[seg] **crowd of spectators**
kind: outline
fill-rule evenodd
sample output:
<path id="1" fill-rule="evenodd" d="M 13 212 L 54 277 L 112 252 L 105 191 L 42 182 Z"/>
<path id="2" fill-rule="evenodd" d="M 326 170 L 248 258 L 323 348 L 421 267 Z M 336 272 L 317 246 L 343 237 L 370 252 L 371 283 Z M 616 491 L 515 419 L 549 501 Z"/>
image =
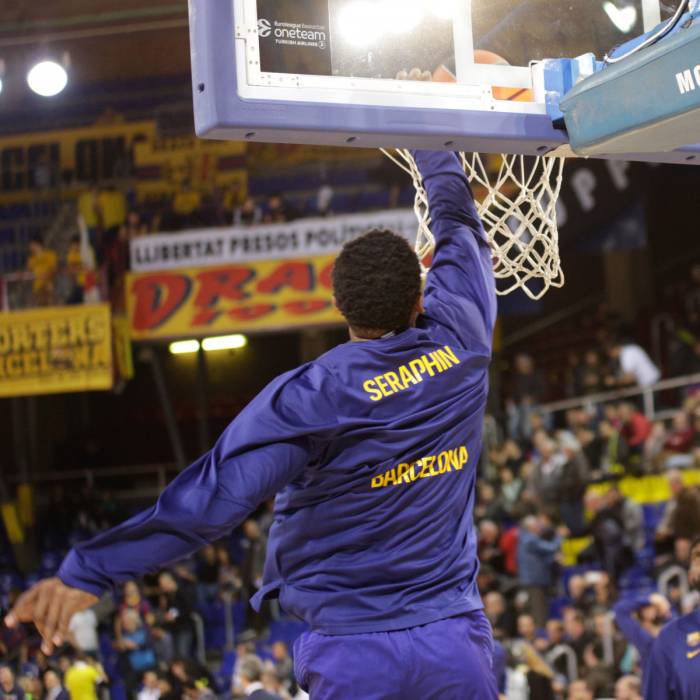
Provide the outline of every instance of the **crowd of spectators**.
<path id="1" fill-rule="evenodd" d="M 290 700 L 298 695 L 288 641 L 269 633 L 280 613 L 268 607 L 256 615 L 246 604 L 261 583 L 267 531 L 271 524 L 270 508 L 266 505 L 228 540 L 205 547 L 191 559 L 137 581 L 128 581 L 113 593 L 106 594 L 95 607 L 72 617 L 67 643 L 48 659 L 42 652 L 37 632 L 26 626 L 14 631 L 0 625 L 0 696 L 1 700 L 95 700 L 109 697 L 142 700 L 207 700 L 220 697 L 252 697 L 261 700 Z M 46 541 L 55 553 L 58 542 L 85 539 L 124 516 L 109 497 L 101 500 L 88 490 L 75 497 L 57 493 L 44 517 L 54 527 Z M 231 616 L 230 638 L 211 642 L 205 624 L 213 614 L 220 619 Z M 10 607 L 20 591 L 12 587 L 2 599 L 2 610 Z M 202 657 L 200 644 L 205 644 L 215 656 Z M 41 575 L 51 575 L 52 569 L 42 568 Z M 226 670 L 226 659 L 236 659 Z M 54 567 L 57 561 L 43 566 Z"/>

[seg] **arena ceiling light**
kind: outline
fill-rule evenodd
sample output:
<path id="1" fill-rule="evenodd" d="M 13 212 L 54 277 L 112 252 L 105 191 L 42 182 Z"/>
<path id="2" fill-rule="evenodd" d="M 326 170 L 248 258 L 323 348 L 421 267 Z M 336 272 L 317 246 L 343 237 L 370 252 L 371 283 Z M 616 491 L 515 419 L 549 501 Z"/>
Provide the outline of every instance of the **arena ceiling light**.
<path id="1" fill-rule="evenodd" d="M 66 69 L 60 64 L 52 60 L 44 60 L 34 65 L 29 71 L 27 75 L 27 83 L 33 92 L 43 97 L 53 97 L 61 93 L 66 87 L 68 80 L 68 75 Z"/>
<path id="2" fill-rule="evenodd" d="M 455 0 L 394 0 L 381 0 L 377 2 L 369 2 L 365 0 L 353 0 L 344 6 L 339 17 L 339 24 L 343 38 L 347 43 L 359 47 L 365 47 L 374 44 L 387 34 L 402 34 L 411 32 L 419 26 L 428 10 L 440 17 L 451 17 L 454 11 Z"/>
<path id="3" fill-rule="evenodd" d="M 169 349 L 170 353 L 174 355 L 180 355 L 197 353 L 200 348 L 200 344 L 198 340 L 184 340 L 182 341 L 177 341 L 170 344 Z"/>
<path id="4" fill-rule="evenodd" d="M 452 19 L 456 13 L 456 0 L 432 0 L 429 5 L 430 11 L 437 17 L 441 19 L 448 20 Z"/>
<path id="5" fill-rule="evenodd" d="M 608 0 L 602 4 L 604 10 L 612 22 L 619 31 L 625 34 L 631 32 L 637 23 L 638 17 L 638 13 L 637 8 L 633 6 L 620 7 Z"/>
<path id="6" fill-rule="evenodd" d="M 248 343 L 248 339 L 245 335 L 239 334 L 209 338 L 203 339 L 202 346 L 203 350 L 207 352 L 224 350 L 239 349 L 246 347 Z"/>

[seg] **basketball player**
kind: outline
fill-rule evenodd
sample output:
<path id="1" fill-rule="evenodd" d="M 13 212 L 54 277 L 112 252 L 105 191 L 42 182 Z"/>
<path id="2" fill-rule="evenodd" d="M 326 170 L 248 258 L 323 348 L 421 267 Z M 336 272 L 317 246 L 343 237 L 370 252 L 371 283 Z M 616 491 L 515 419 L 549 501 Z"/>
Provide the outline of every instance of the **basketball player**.
<path id="1" fill-rule="evenodd" d="M 644 700 L 696 700 L 700 695 L 700 609 L 689 614 L 676 619 L 666 625 L 653 643 L 649 660 L 644 670 Z M 694 590 L 700 592 L 700 537 L 693 542 L 690 551 L 690 565 L 688 576 L 690 587 Z"/>
<path id="2" fill-rule="evenodd" d="M 476 584 L 478 568 L 473 512 L 496 304 L 490 249 L 466 179 L 455 154 L 416 152 L 428 195 L 437 247 L 423 295 L 419 260 L 405 240 L 388 231 L 375 230 L 346 245 L 336 261 L 333 280 L 336 303 L 347 321 L 351 340 L 316 360 L 278 378 L 265 388 L 224 432 L 212 450 L 183 472 L 164 490 L 156 506 L 69 552 L 56 578 L 40 582 L 20 598 L 7 623 L 36 622 L 48 651 L 63 641 L 71 614 L 93 604 L 107 588 L 190 555 L 208 542 L 225 536 L 262 502 L 277 494 L 262 588 L 252 602 L 258 608 L 265 598 L 279 597 L 282 609 L 305 620 L 311 628 L 295 645 L 296 676 L 313 700 L 387 699 L 496 700 L 497 694 L 492 667 L 492 637 Z"/>

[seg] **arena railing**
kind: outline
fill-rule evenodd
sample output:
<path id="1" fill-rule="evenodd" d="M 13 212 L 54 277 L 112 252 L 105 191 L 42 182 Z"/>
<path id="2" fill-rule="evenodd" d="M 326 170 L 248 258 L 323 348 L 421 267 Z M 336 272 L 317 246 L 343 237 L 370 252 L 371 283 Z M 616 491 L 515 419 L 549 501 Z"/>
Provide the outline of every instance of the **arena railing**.
<path id="1" fill-rule="evenodd" d="M 537 410 L 542 413 L 553 414 L 564 412 L 572 409 L 592 407 L 624 400 L 641 399 L 645 415 L 652 420 L 664 420 L 674 413 L 678 409 L 666 410 L 657 410 L 656 395 L 662 392 L 700 386 L 700 374 L 693 374 L 675 378 L 663 380 L 652 386 L 643 388 L 637 387 L 589 395 L 538 405 Z"/>
<path id="2" fill-rule="evenodd" d="M 148 465 L 64 470 L 31 474 L 31 482 L 35 484 L 48 485 L 54 484 L 72 485 L 76 487 L 86 486 L 92 489 L 99 489 L 102 482 L 109 481 L 109 485 L 104 485 L 104 490 L 109 492 L 115 499 L 122 501 L 133 501 L 152 500 L 156 498 L 171 479 L 179 472 L 174 463 Z M 123 478 L 124 484 L 124 489 L 113 488 L 114 482 Z M 19 476 L 12 476 L 7 479 L 15 484 L 20 481 Z"/>

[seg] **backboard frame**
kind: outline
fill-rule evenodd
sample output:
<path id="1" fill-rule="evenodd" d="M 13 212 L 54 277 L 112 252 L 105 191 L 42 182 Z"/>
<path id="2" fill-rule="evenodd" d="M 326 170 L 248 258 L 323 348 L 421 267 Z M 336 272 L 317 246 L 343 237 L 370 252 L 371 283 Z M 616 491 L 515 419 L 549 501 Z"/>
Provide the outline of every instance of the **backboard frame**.
<path id="1" fill-rule="evenodd" d="M 198 136 L 215 139 L 364 147 L 396 147 L 476 151 L 485 153 L 560 154 L 567 152 L 567 134 L 554 128 L 545 107 L 542 89 L 530 68 L 474 64 L 469 21 L 454 22 L 456 38 L 457 84 L 269 73 L 260 71 L 256 0 L 189 0 L 195 126 Z M 623 159 L 686 164 L 688 156 L 700 153 L 700 146 L 692 146 L 669 153 L 625 155 Z M 489 84 L 533 89 L 537 101 L 530 103 L 495 100 Z M 658 0 L 643 0 L 645 24 L 660 18 Z"/>

